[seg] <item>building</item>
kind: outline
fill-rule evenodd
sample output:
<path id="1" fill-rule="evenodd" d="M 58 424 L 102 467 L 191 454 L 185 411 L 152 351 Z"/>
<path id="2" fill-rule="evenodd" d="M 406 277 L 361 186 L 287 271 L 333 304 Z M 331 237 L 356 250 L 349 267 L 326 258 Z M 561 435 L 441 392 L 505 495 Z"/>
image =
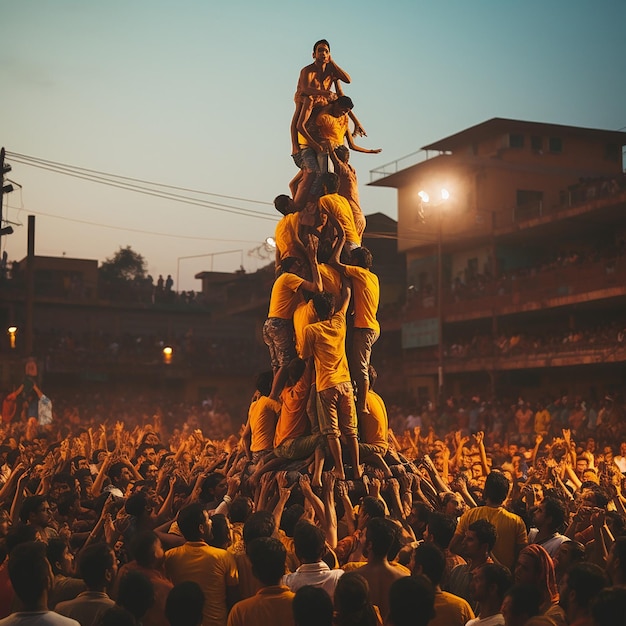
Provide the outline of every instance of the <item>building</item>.
<path id="1" fill-rule="evenodd" d="M 592 397 L 609 388 L 623 387 L 626 377 L 626 187 L 621 156 L 626 133 L 507 119 L 494 118 L 423 147 L 421 152 L 373 171 L 371 185 L 398 189 L 398 251 L 406 255 L 407 295 L 396 325 L 389 323 L 384 331 L 399 334 L 406 384 L 413 397 L 436 398 L 439 393 L 458 396 L 479 392 L 540 394 L 549 391 Z"/>

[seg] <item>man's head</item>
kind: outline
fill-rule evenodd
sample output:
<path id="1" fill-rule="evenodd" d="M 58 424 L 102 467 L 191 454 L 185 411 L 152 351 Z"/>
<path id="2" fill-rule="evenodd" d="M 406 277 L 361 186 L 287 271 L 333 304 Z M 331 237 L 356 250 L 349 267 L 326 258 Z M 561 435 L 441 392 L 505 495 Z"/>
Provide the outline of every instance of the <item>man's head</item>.
<path id="1" fill-rule="evenodd" d="M 246 547 L 255 539 L 263 537 L 270 537 L 274 534 L 276 527 L 274 517 L 270 511 L 261 510 L 252 514 L 244 524 L 243 531 L 243 537 Z"/>
<path id="2" fill-rule="evenodd" d="M 159 537 L 152 531 L 144 531 L 137 534 L 133 539 L 131 543 L 131 553 L 138 564 L 142 567 L 150 569 L 155 569 L 159 567 L 164 559 L 164 551 Z"/>
<path id="3" fill-rule="evenodd" d="M 473 570 L 470 582 L 470 589 L 472 596 L 475 601 L 501 605 L 504 599 L 505 594 L 512 584 L 512 576 L 507 567 L 497 563 L 487 563 Z"/>
<path id="4" fill-rule="evenodd" d="M 606 587 L 608 583 L 605 573 L 600 567 L 592 563 L 579 563 L 566 572 L 559 586 L 559 603 L 566 612 L 569 624 L 573 622 L 580 612 L 588 613 L 592 601 L 602 589 Z"/>
<path id="5" fill-rule="evenodd" d="M 414 567 L 413 574 L 424 574 L 431 582 L 434 586 L 438 586 L 442 579 L 444 573 L 446 561 L 443 551 L 433 543 L 422 543 L 416 547 L 413 557 Z"/>
<path id="6" fill-rule="evenodd" d="M 535 525 L 540 529 L 546 528 L 551 532 L 561 531 L 567 517 L 567 511 L 565 505 L 558 499 L 550 497 L 546 497 L 539 505 L 536 509 L 533 518 Z"/>
<path id="7" fill-rule="evenodd" d="M 108 474 L 112 484 L 123 492 L 124 492 L 132 480 L 133 476 L 126 463 L 120 461 L 111 465 Z"/>
<path id="8" fill-rule="evenodd" d="M 261 537 L 251 542 L 247 547 L 247 554 L 251 562 L 253 575 L 265 586 L 271 586 L 278 585 L 285 572 L 286 554 L 286 550 L 281 541 L 273 537 Z"/>
<path id="9" fill-rule="evenodd" d="M 123 577 L 119 581 L 116 604 L 130 612 L 136 620 L 136 623 L 140 623 L 145 614 L 155 601 L 155 590 L 152 582 L 143 572 L 131 570 L 125 573 Z"/>
<path id="10" fill-rule="evenodd" d="M 287 215 L 296 212 L 296 207 L 294 202 L 292 198 L 284 194 L 282 194 L 277 196 L 274 200 L 274 205 L 277 211 L 283 215 Z"/>
<path id="11" fill-rule="evenodd" d="M 290 385 L 295 385 L 300 379 L 304 373 L 306 366 L 306 362 L 300 358 L 296 357 L 289 362 L 288 367 L 288 376 Z"/>
<path id="12" fill-rule="evenodd" d="M 317 293 L 313 296 L 313 304 L 318 320 L 323 321 L 330 319 L 334 313 L 335 309 L 335 298 L 333 294 L 323 291 L 325 292 Z"/>
<path id="13" fill-rule="evenodd" d="M 49 503 L 46 497 L 42 496 L 29 496 L 23 501 L 19 516 L 22 523 L 32 525 L 38 528 L 44 528 L 50 525 L 52 517 Z"/>
<path id="14" fill-rule="evenodd" d="M 186 541 L 208 541 L 211 537 L 211 522 L 208 514 L 201 503 L 197 502 L 188 505 L 181 509 L 177 519 L 179 528 Z"/>
<path id="15" fill-rule="evenodd" d="M 52 586 L 53 576 L 51 568 L 46 556 L 46 545 L 41 542 L 30 541 L 16 546 L 12 551 L 9 558 L 8 567 L 9 578 L 15 593 L 24 606 L 25 610 L 41 609 L 40 605 Z"/>
<path id="16" fill-rule="evenodd" d="M 385 514 L 385 508 L 382 502 L 378 499 L 371 496 L 366 496 L 362 500 L 357 517 L 357 527 L 362 530 L 370 519 L 379 517 L 384 518 Z"/>
<path id="17" fill-rule="evenodd" d="M 79 575 L 84 581 L 90 591 L 103 591 L 110 586 L 113 582 L 117 573 L 117 559 L 113 550 L 105 543 L 98 543 L 87 547 L 80 555 L 78 566 Z"/>
<path id="18" fill-rule="evenodd" d="M 576 564 L 584 560 L 585 554 L 585 546 L 577 541 L 564 541 L 559 547 L 554 555 L 553 559 L 557 580 L 560 580 L 567 571 Z"/>
<path id="19" fill-rule="evenodd" d="M 345 95 L 339 97 L 331 103 L 330 112 L 332 116 L 336 117 L 340 117 L 346 114 L 354 108 L 354 105 L 352 99 Z"/>
<path id="20" fill-rule="evenodd" d="M 65 540 L 58 538 L 49 538 L 46 550 L 46 555 L 54 575 L 61 574 L 65 576 L 73 576 L 75 572 L 73 555 L 71 553 Z"/>
<path id="21" fill-rule="evenodd" d="M 357 266 L 366 269 L 371 269 L 373 262 L 373 258 L 371 253 L 368 248 L 362 247 L 357 247 L 352 250 L 349 257 L 351 265 Z"/>
<path id="22" fill-rule="evenodd" d="M 626 587 L 616 586 L 611 588 L 600 591 L 592 605 L 591 611 L 595 626 L 613 626 L 626 623 Z"/>
<path id="23" fill-rule="evenodd" d="M 273 380 L 273 371 L 265 371 L 258 374 L 255 383 L 255 389 L 263 396 L 269 396 L 271 392 Z"/>
<path id="24" fill-rule="evenodd" d="M 254 503 L 251 498 L 244 496 L 238 496 L 232 501 L 228 515 L 231 523 L 244 523 L 254 511 Z"/>
<path id="25" fill-rule="evenodd" d="M 435 615 L 434 605 L 435 597 L 435 590 L 431 582 L 426 576 L 418 575 L 419 576 L 404 577 L 397 580 L 391 585 L 389 592 L 389 613 L 387 621 L 388 626 L 426 626 Z"/>
<path id="26" fill-rule="evenodd" d="M 510 482 L 506 476 L 502 472 L 496 471 L 491 471 L 486 478 L 483 493 L 485 500 L 498 505 L 505 501 L 510 488 Z"/>
<path id="27" fill-rule="evenodd" d="M 302 563 L 316 563 L 321 561 L 326 551 L 325 536 L 322 530 L 315 525 L 305 520 L 301 520 L 296 524 L 294 532 L 294 546 L 296 555 Z"/>
<path id="28" fill-rule="evenodd" d="M 534 585 L 515 585 L 506 592 L 501 608 L 501 612 L 504 617 L 506 626 L 523 626 L 528 619 L 539 614 L 542 601 L 541 594 L 538 588 Z"/>
<path id="29" fill-rule="evenodd" d="M 326 172 L 320 176 L 321 185 L 325 195 L 337 193 L 339 186 L 339 179 L 338 175 L 333 172 Z"/>
<path id="30" fill-rule="evenodd" d="M 363 554 L 368 560 L 372 558 L 378 560 L 385 559 L 396 539 L 397 533 L 396 527 L 393 522 L 382 517 L 378 517 L 369 519 L 365 527 L 365 534 Z"/>
<path id="31" fill-rule="evenodd" d="M 293 599 L 292 604 L 294 619 L 296 626 L 332 626 L 333 622 L 333 604 L 331 598 L 323 588 L 306 585 L 297 590 Z"/>
<path id="32" fill-rule="evenodd" d="M 205 599 L 204 594 L 198 583 L 191 581 L 185 581 L 174 586 L 169 593 L 166 600 L 165 609 L 165 615 L 168 621 L 171 626 L 200 626 L 203 618 L 203 610 Z"/>
<path id="33" fill-rule="evenodd" d="M 497 539 L 497 532 L 495 526 L 485 519 L 479 519 L 469 525 L 462 542 L 464 554 L 471 559 L 476 559 L 489 553 L 493 548 Z"/>
<path id="34" fill-rule="evenodd" d="M 213 472 L 205 478 L 201 488 L 200 499 L 203 502 L 221 501 L 226 493 L 228 489 L 226 477 L 221 472 Z"/>
<path id="35" fill-rule="evenodd" d="M 313 47 L 313 51 L 312 55 L 315 60 L 320 63 L 327 63 L 330 59 L 330 46 L 329 42 L 325 39 L 321 39 L 315 43 Z"/>
<path id="36" fill-rule="evenodd" d="M 335 150 L 335 155 L 340 161 L 344 163 L 348 163 L 349 159 L 350 153 L 349 149 L 343 145 L 339 145 Z"/>
<path id="37" fill-rule="evenodd" d="M 427 540 L 434 542 L 439 547 L 444 550 L 448 547 L 453 536 L 456 530 L 457 521 L 454 517 L 435 511 L 429 515 L 427 530 Z"/>

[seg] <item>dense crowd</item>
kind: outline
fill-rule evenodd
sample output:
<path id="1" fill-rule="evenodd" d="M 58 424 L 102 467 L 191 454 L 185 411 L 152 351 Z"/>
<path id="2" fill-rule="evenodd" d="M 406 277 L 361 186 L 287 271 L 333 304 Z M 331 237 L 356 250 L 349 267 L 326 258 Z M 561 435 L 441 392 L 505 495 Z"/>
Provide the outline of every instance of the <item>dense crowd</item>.
<path id="1" fill-rule="evenodd" d="M 496 402 L 449 402 L 439 410 L 427 405 L 421 413 L 393 417 L 381 463 L 366 460 L 359 480 L 346 462 L 347 481 L 334 479 L 332 456 L 326 450 L 320 487 L 313 486 L 313 457 L 269 467 L 277 459 L 255 462 L 242 436 L 207 437 L 199 426 L 197 413 L 172 406 L 166 414 L 153 413 L 146 399 L 120 398 L 120 404 L 108 412 L 105 399 L 80 404 L 78 397 L 55 401 L 51 422 L 42 425 L 38 384 L 27 376 L 24 387 L 4 399 L 0 452 L 0 615 L 21 624 L 34 615 L 54 616 L 47 623 L 61 624 L 51 609 L 84 625 L 112 623 L 156 625 L 319 624 L 493 624 L 598 625 L 623 623 L 626 618 L 626 440 L 623 402 L 608 396 L 594 413 L 580 401 L 564 398 L 535 405 L 519 401 L 507 435 L 484 420 Z M 124 421 L 109 419 L 117 411 Z"/>

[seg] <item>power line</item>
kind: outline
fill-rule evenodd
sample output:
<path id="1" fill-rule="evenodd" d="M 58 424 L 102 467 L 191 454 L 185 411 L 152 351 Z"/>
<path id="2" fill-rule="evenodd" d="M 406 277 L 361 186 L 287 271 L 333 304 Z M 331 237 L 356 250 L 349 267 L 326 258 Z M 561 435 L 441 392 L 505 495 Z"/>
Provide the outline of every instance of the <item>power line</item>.
<path id="1" fill-rule="evenodd" d="M 28 209 L 29 212 L 33 214 L 76 223 L 101 228 L 139 233 L 147 235 L 184 239 L 206 241 L 234 242 L 238 243 L 257 244 L 257 240 L 243 240 L 205 237 L 182 235 L 151 231 L 147 231 L 143 229 L 139 229 L 115 226 L 83 220 L 61 216 L 39 211 Z M 15 209 L 18 207 L 8 207 Z"/>
<path id="2" fill-rule="evenodd" d="M 113 178 L 127 180 L 144 184 L 193 193 L 252 203 L 273 206 L 271 202 L 257 200 L 221 194 L 177 186 L 130 177 L 122 175 L 112 174 L 96 170 L 74 166 L 18 153 L 7 151 L 6 154 L 12 157 L 60 167 L 92 173 Z"/>
<path id="3" fill-rule="evenodd" d="M 107 173 L 102 176 L 91 174 L 84 174 L 77 170 L 82 168 L 73 168 L 60 165 L 51 165 L 23 160 L 19 157 L 11 157 L 12 161 L 25 165 L 69 176 L 76 178 L 142 194 L 163 199 L 171 200 L 182 203 L 211 209 L 232 214 L 274 221 L 278 221 L 278 216 L 272 215 L 251 209 L 193 198 L 129 183 L 109 179 Z"/>

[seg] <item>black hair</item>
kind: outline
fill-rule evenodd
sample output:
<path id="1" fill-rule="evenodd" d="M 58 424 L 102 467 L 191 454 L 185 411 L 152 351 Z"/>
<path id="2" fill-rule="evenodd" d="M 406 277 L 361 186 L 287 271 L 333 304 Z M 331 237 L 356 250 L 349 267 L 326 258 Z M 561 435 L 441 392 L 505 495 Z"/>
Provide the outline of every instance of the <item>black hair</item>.
<path id="1" fill-rule="evenodd" d="M 517 584 L 513 586 L 506 592 L 505 597 L 509 597 L 511 602 L 511 612 L 517 615 L 525 615 L 529 618 L 534 616 L 539 615 L 541 609 L 542 595 L 538 587 L 532 584 L 526 585 Z"/>
<path id="2" fill-rule="evenodd" d="M 513 578 L 509 569 L 503 565 L 496 563 L 486 563 L 479 567 L 482 571 L 488 586 L 492 585 L 496 585 L 497 596 L 500 602 L 501 603 L 506 593 L 513 583 Z"/>
<path id="3" fill-rule="evenodd" d="M 351 264 L 362 268 L 367 269 L 371 268 L 373 263 L 373 258 L 371 253 L 368 248 L 362 247 L 357 247 L 351 251 L 349 259 Z"/>
<path id="4" fill-rule="evenodd" d="M 422 575 L 403 577 L 393 582 L 389 591 L 389 618 L 393 626 L 426 626 L 435 615 L 434 605 L 435 593 L 433 585 L 427 577 Z"/>
<path id="5" fill-rule="evenodd" d="M 338 175 L 333 172 L 327 172 L 320 175 L 320 183 L 323 189 L 325 189 L 327 194 L 333 194 L 338 192 L 339 186 L 339 179 Z"/>
<path id="6" fill-rule="evenodd" d="M 203 609 L 205 601 L 204 593 L 201 588 L 196 582 L 190 581 L 185 581 L 174 586 L 170 591 L 167 597 L 165 605 L 165 615 L 171 626 L 199 626 L 203 618 Z"/>
<path id="7" fill-rule="evenodd" d="M 385 516 L 385 508 L 383 503 L 378 499 L 371 496 L 367 496 L 363 498 L 360 507 L 359 512 L 365 514 L 370 518 L 383 517 Z"/>
<path id="8" fill-rule="evenodd" d="M 452 516 L 436 511 L 435 511 L 430 514 L 428 521 L 428 532 L 433 538 L 435 544 L 444 550 L 448 547 L 455 533 L 457 525 L 457 520 Z"/>
<path id="9" fill-rule="evenodd" d="M 114 567 L 116 557 L 113 551 L 105 542 L 90 545 L 82 551 L 79 558 L 78 569 L 81 577 L 89 589 L 99 591 L 107 585 L 106 572 Z"/>
<path id="10" fill-rule="evenodd" d="M 200 527 L 206 520 L 206 516 L 203 504 L 199 502 L 195 502 L 184 507 L 179 511 L 177 520 L 179 528 L 186 541 L 197 541 L 201 538 Z"/>
<path id="11" fill-rule="evenodd" d="M 269 396 L 271 392 L 273 380 L 274 375 L 272 371 L 266 371 L 258 374 L 255 383 L 255 388 L 264 396 Z"/>
<path id="12" fill-rule="evenodd" d="M 142 572 L 130 570 L 122 576 L 119 582 L 117 597 L 117 604 L 128 611 L 139 621 L 153 605 L 155 601 L 155 592 L 153 584 L 147 576 Z"/>
<path id="13" fill-rule="evenodd" d="M 415 565 L 421 566 L 422 572 L 435 586 L 439 585 L 443 577 L 446 563 L 445 555 L 439 547 L 432 543 L 422 543 L 416 547 L 413 558 Z"/>
<path id="14" fill-rule="evenodd" d="M 323 292 L 314 294 L 313 299 L 312 297 L 314 307 L 318 318 L 322 321 L 327 320 L 331 317 L 335 308 L 335 295 L 325 291 Z"/>
<path id="15" fill-rule="evenodd" d="M 125 509 L 128 514 L 132 516 L 138 517 L 145 513 L 149 507 L 148 496 L 141 491 L 130 496 L 125 503 Z"/>
<path id="16" fill-rule="evenodd" d="M 46 558 L 46 547 L 44 543 L 35 541 L 29 541 L 15 547 L 10 554 L 8 565 L 8 571 L 11 584 L 17 596 L 24 605 L 25 610 L 31 610 L 38 603 L 42 596 L 48 589 L 51 582 L 50 567 Z"/>
<path id="17" fill-rule="evenodd" d="M 212 546 L 225 549 L 230 544 L 230 530 L 226 516 L 222 514 L 214 514 L 211 516 L 212 528 L 212 537 L 209 543 Z"/>
<path id="18" fill-rule="evenodd" d="M 323 532 L 320 528 L 306 520 L 302 520 L 296 523 L 294 531 L 294 547 L 296 555 L 301 562 L 315 563 L 321 560 L 326 551 L 325 540 L 325 536 Z"/>
<path id="19" fill-rule="evenodd" d="M 332 626 L 333 620 L 333 604 L 329 595 L 323 588 L 307 585 L 299 588 L 296 592 L 292 602 L 292 609 L 296 626 Z"/>
<path id="20" fill-rule="evenodd" d="M 287 537 L 293 537 L 294 535 L 296 525 L 304 513 L 304 507 L 300 504 L 296 503 L 285 509 L 282 515 L 280 525 L 280 529 L 284 531 Z"/>
<path id="21" fill-rule="evenodd" d="M 47 501 L 47 497 L 39 495 L 25 497 L 20 510 L 19 517 L 20 521 L 24 524 L 28 523 L 30 515 L 37 512 L 40 507 Z"/>
<path id="22" fill-rule="evenodd" d="M 501 504 L 507 497 L 510 487 L 510 481 L 502 472 L 496 471 L 491 471 L 486 478 L 483 493 L 484 498 L 496 504 Z"/>
<path id="23" fill-rule="evenodd" d="M 306 362 L 300 358 L 296 357 L 289 362 L 287 369 L 288 369 L 289 381 L 292 385 L 296 384 L 300 379 L 304 373 L 306 366 Z"/>
<path id="24" fill-rule="evenodd" d="M 261 537 L 254 540 L 247 545 L 246 551 L 251 563 L 254 576 L 264 585 L 269 586 L 278 584 L 285 572 L 286 554 L 286 550 L 281 541 L 273 537 Z"/>
<path id="25" fill-rule="evenodd" d="M 243 531 L 243 539 L 247 550 L 247 546 L 255 539 L 262 537 L 271 537 L 275 531 L 275 519 L 270 511 L 261 510 L 252 514 L 244 524 Z"/>
<path id="26" fill-rule="evenodd" d="M 608 581 L 605 572 L 597 564 L 584 562 L 575 565 L 567 572 L 567 589 L 575 592 L 577 605 L 583 608 L 588 608 L 595 597 L 599 594 L 601 590 L 608 586 Z"/>
<path id="27" fill-rule="evenodd" d="M 292 199 L 288 196 L 284 194 L 280 194 L 275 198 L 273 202 L 275 207 L 278 212 L 285 216 L 290 213 L 290 209 L 294 206 Z"/>
<path id="28" fill-rule="evenodd" d="M 545 507 L 545 515 L 551 518 L 552 522 L 551 527 L 555 530 L 561 530 L 563 527 L 568 517 L 566 506 L 561 500 L 551 497 L 545 497 L 542 502 Z"/>
<path id="29" fill-rule="evenodd" d="M 615 586 L 601 591 L 600 591 L 594 600 L 591 607 L 591 613 L 596 626 L 612 626 L 626 623 L 626 588 Z"/>
<path id="30" fill-rule="evenodd" d="M 379 517 L 375 517 L 368 520 L 366 527 L 366 538 L 368 543 L 371 543 L 371 552 L 375 558 L 380 559 L 386 557 L 396 539 L 397 531 L 392 521 Z"/>
<path id="31" fill-rule="evenodd" d="M 356 572 L 349 572 L 342 575 L 337 583 L 335 590 L 334 599 L 335 606 L 337 613 L 337 624 L 340 626 L 350 624 L 354 626 L 376 626 L 378 623 L 378 618 L 374 609 L 369 599 L 369 586 L 366 580 Z"/>
<path id="32" fill-rule="evenodd" d="M 242 496 L 238 496 L 232 501 L 228 515 L 229 518 L 232 523 L 244 523 L 252 513 L 254 509 L 253 501 L 248 497 Z"/>
<path id="33" fill-rule="evenodd" d="M 64 551 L 69 547 L 65 540 L 55 537 L 50 537 L 46 547 L 46 556 L 55 575 L 61 573 L 59 568 L 55 565 L 61 560 Z"/>
<path id="34" fill-rule="evenodd" d="M 126 609 L 118 605 L 114 605 L 104 611 L 97 622 L 98 626 L 138 626 L 138 622 L 132 614 Z"/>
<path id="35" fill-rule="evenodd" d="M 323 44 L 327 46 L 330 52 L 330 46 L 329 42 L 325 39 L 321 39 L 316 42 L 315 43 L 313 47 L 313 53 L 315 53 L 317 49 L 318 46 Z"/>
<path id="36" fill-rule="evenodd" d="M 343 108 L 349 108 L 350 110 L 354 108 L 354 104 L 351 98 L 345 95 L 341 95 L 332 103 L 338 105 Z"/>
<path id="37" fill-rule="evenodd" d="M 467 529 L 474 532 L 480 544 L 482 545 L 487 544 L 489 553 L 495 545 L 497 538 L 497 531 L 494 525 L 486 519 L 479 519 L 469 525 Z"/>

